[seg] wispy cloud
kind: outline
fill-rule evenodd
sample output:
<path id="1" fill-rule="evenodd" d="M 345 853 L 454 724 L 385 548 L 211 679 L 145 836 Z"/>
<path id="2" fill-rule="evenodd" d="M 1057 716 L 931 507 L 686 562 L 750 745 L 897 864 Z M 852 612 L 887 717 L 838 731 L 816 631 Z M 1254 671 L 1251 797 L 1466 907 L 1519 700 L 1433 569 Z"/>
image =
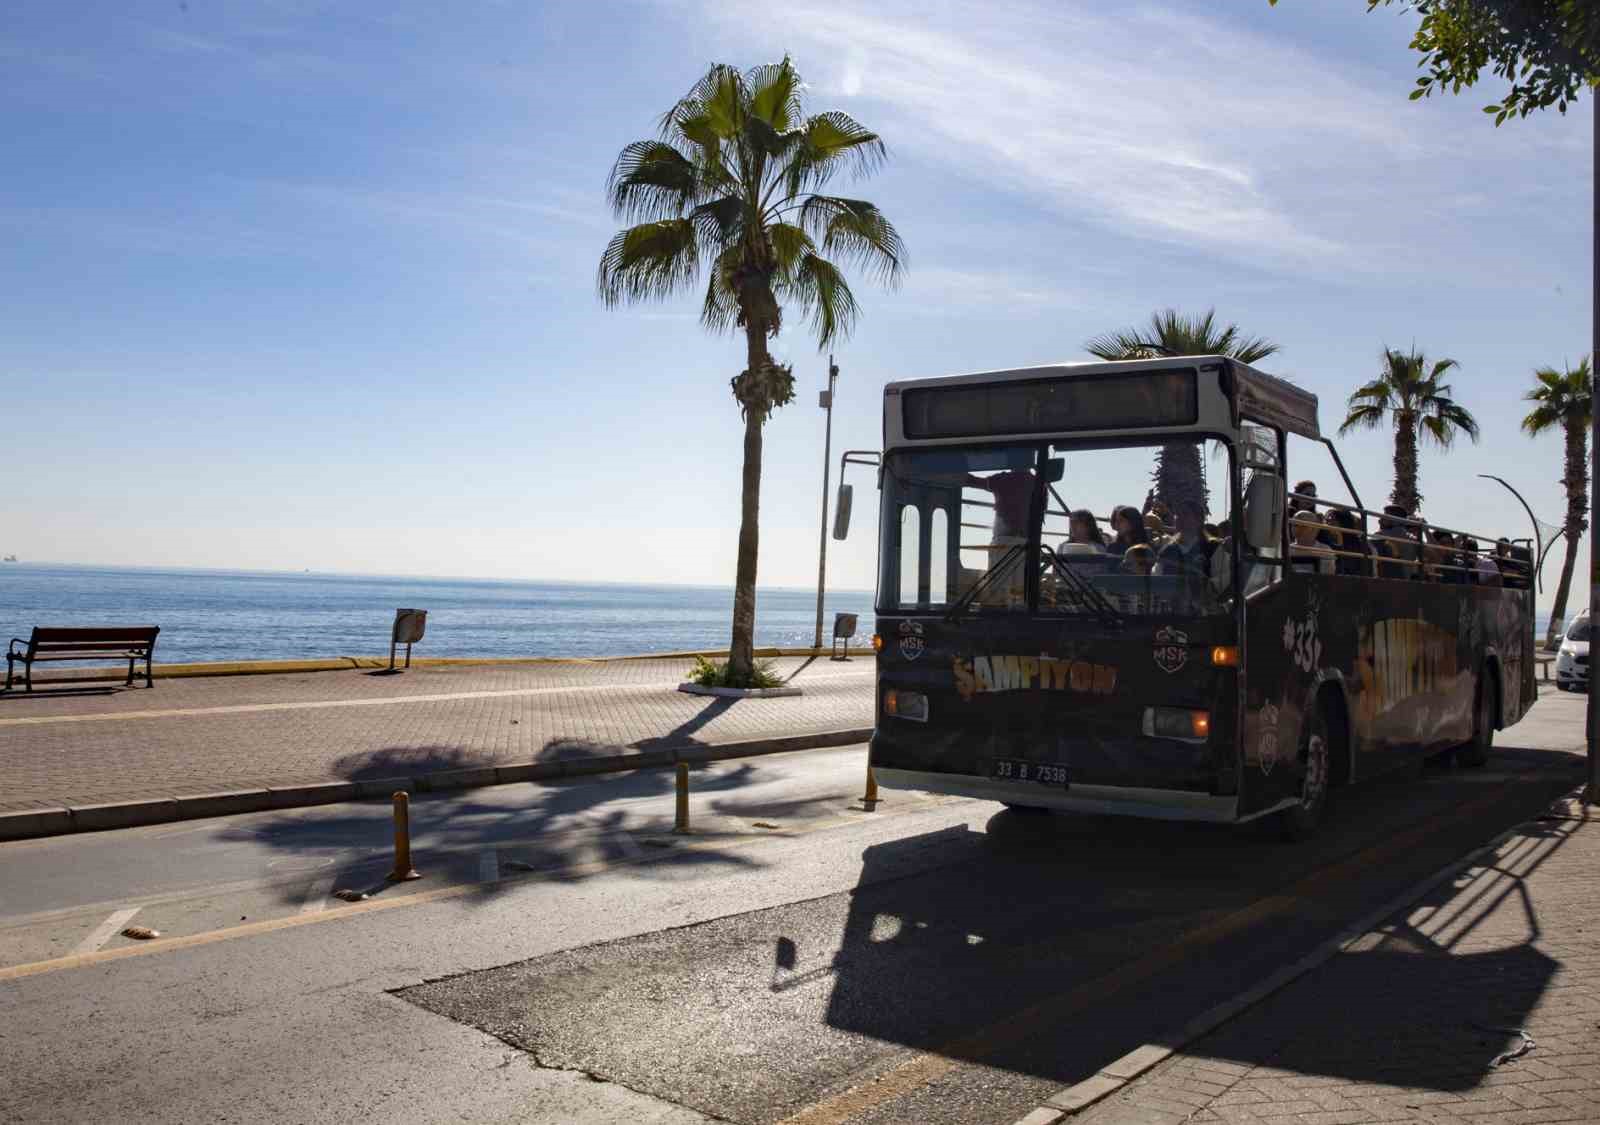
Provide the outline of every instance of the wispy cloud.
<path id="1" fill-rule="evenodd" d="M 812 0 L 774 10 L 775 32 L 753 31 L 736 0 L 702 0 L 727 37 L 755 36 L 754 48 L 792 50 L 819 95 L 865 115 L 923 175 L 1024 198 L 1038 209 L 1134 237 L 1327 273 L 1365 270 L 1372 255 L 1353 243 L 1351 218 L 1371 219 L 1372 198 L 1414 179 L 1407 171 L 1442 146 L 1422 115 L 1407 115 L 1402 89 L 1380 88 L 1350 65 L 1200 15 L 1162 6 L 989 3 L 980 10 L 904 0 Z"/>
<path id="2" fill-rule="evenodd" d="M 943 314 L 954 308 L 989 316 L 1022 315 L 1045 310 L 1079 307 L 1082 303 L 1077 295 L 1048 280 L 1028 275 L 938 266 L 923 266 L 910 273 L 903 291 L 904 307 L 921 312 Z"/>

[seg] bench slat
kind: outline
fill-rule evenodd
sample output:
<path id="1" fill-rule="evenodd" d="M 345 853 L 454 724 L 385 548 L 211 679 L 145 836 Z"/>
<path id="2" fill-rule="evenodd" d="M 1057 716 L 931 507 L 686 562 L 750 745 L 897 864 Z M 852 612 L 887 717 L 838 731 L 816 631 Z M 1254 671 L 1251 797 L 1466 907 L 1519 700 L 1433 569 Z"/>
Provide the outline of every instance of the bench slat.
<path id="1" fill-rule="evenodd" d="M 104 628 L 86 627 L 36 627 L 32 631 L 31 640 L 32 644 L 72 642 L 88 643 L 99 642 L 113 642 L 125 644 L 132 642 L 153 642 L 160 630 L 158 626 L 108 627 Z"/>

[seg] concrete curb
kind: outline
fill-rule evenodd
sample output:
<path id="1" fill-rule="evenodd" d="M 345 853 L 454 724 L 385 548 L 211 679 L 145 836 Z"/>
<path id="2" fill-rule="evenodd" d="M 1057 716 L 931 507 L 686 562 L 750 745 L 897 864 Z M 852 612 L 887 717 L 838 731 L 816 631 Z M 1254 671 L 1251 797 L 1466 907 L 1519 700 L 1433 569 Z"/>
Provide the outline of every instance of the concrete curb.
<path id="1" fill-rule="evenodd" d="M 1096 1074 L 1073 1085 L 1064 1087 L 1019 1120 L 1014 1125 L 1054 1125 L 1110 1096 L 1173 1055 L 1260 1003 L 1354 945 L 1386 920 L 1497 850 L 1508 839 L 1537 822 L 1524 820 L 1403 891 L 1315 948 L 1311 953 L 1276 972 L 1244 992 L 1210 1008 L 1174 1032 L 1169 1043 L 1143 1045 L 1101 1068 Z"/>
<path id="2" fill-rule="evenodd" d="M 155 679 L 257 675 L 387 669 L 387 656 L 341 656 L 321 659 L 298 660 L 180 663 L 154 666 L 152 674 Z M 588 657 L 418 657 L 412 660 L 413 668 L 498 665 L 593 665 L 619 662 L 728 657 L 727 651 L 703 650 Z M 46 680 L 35 680 L 35 687 L 85 682 L 126 681 L 126 668 L 96 667 Z M 831 649 L 791 648 L 761 648 L 754 651 L 756 658 L 828 656 Z M 874 657 L 872 648 L 851 648 L 846 651 L 850 657 Z M 135 678 L 136 685 L 142 676 L 141 671 Z"/>
<path id="3" fill-rule="evenodd" d="M 412 793 L 450 792 L 480 787 L 668 767 L 681 763 L 696 765 L 737 758 L 848 745 L 869 739 L 873 728 L 865 727 L 715 744 L 661 744 L 655 740 L 628 746 L 574 743 L 543 760 L 431 772 L 414 775 L 269 787 L 0 813 L 0 841 L 30 839 L 169 822 L 388 797 L 397 790 Z"/>

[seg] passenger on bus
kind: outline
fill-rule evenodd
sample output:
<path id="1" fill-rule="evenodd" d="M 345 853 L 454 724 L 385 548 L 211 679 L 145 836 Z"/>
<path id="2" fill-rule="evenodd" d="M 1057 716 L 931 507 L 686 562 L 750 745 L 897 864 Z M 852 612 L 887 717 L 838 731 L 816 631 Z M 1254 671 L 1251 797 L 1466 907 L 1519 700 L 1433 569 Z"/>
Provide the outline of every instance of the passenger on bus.
<path id="1" fill-rule="evenodd" d="M 968 474 L 966 486 L 990 492 L 994 498 L 992 544 L 997 545 L 1025 542 L 1036 477 L 1031 469 L 1001 471 L 985 478 Z"/>
<path id="2" fill-rule="evenodd" d="M 1378 577 L 1398 579 L 1410 579 L 1420 577 L 1419 556 L 1421 547 L 1404 522 L 1407 517 L 1406 509 L 1398 505 L 1386 505 L 1379 523 L 1379 529 L 1371 538 L 1372 549 L 1379 557 L 1395 561 L 1378 563 Z"/>
<path id="3" fill-rule="evenodd" d="M 1480 553 L 1476 539 L 1470 536 L 1463 536 L 1462 544 L 1464 555 L 1464 564 L 1473 583 L 1482 586 L 1498 587 L 1502 585 L 1502 579 L 1498 567 L 1487 557 Z"/>
<path id="4" fill-rule="evenodd" d="M 1455 540 L 1450 532 L 1440 529 L 1429 529 L 1428 542 L 1424 547 L 1425 567 L 1425 577 L 1429 580 L 1447 584 L 1463 584 L 1465 574 L 1455 549 Z"/>
<path id="5" fill-rule="evenodd" d="M 1292 527 L 1291 564 L 1294 570 L 1304 573 L 1333 574 L 1335 570 L 1335 558 L 1332 550 L 1320 538 L 1326 527 L 1320 517 L 1311 509 L 1305 509 L 1294 515 Z"/>
<path id="6" fill-rule="evenodd" d="M 1315 482 L 1310 480 L 1303 480 L 1296 483 L 1293 489 L 1294 496 L 1291 497 L 1288 510 L 1291 518 L 1300 511 L 1315 511 L 1315 504 L 1311 502 L 1317 498 L 1317 488 Z M 1311 499 L 1302 499 L 1298 497 L 1308 497 Z"/>
<path id="7" fill-rule="evenodd" d="M 1204 576 L 1209 576 L 1211 558 L 1217 546 L 1217 540 L 1207 537 L 1204 531 L 1204 512 L 1202 504 L 1197 499 L 1186 499 L 1179 502 L 1177 508 L 1177 533 L 1160 551 L 1158 557 L 1161 574 L 1187 573 Z"/>
<path id="8" fill-rule="evenodd" d="M 1155 553 L 1148 544 L 1140 542 L 1129 545 L 1122 555 L 1122 561 L 1119 568 L 1121 573 L 1147 577 L 1152 574 L 1156 562 Z"/>
<path id="9" fill-rule="evenodd" d="M 1332 508 L 1327 514 L 1332 549 L 1336 552 L 1335 573 L 1340 575 L 1355 576 L 1370 573 L 1365 557 L 1368 553 L 1355 514 L 1346 508 Z"/>
<path id="10" fill-rule="evenodd" d="M 1106 540 L 1099 527 L 1096 517 L 1085 508 L 1069 512 L 1068 536 L 1067 543 L 1094 545 L 1104 551 L 1106 547 Z"/>
<path id="11" fill-rule="evenodd" d="M 1131 506 L 1120 506 L 1113 510 L 1111 521 L 1114 538 L 1106 544 L 1108 553 L 1118 556 L 1123 555 L 1131 546 L 1143 544 L 1147 546 L 1151 540 L 1143 518 L 1138 509 Z"/>

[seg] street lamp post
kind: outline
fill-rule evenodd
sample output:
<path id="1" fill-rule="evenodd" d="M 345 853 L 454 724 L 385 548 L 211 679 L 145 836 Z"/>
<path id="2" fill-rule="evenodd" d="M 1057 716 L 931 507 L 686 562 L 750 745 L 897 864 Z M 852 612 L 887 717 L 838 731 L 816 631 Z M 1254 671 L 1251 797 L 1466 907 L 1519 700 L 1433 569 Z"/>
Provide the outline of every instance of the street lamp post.
<path id="1" fill-rule="evenodd" d="M 819 393 L 819 404 L 826 412 L 824 463 L 821 524 L 819 535 L 819 566 L 817 590 L 815 634 L 813 648 L 820 651 L 822 647 L 829 495 L 829 477 L 831 454 L 831 420 L 834 390 L 839 371 L 831 353 L 829 359 L 828 388 Z"/>

